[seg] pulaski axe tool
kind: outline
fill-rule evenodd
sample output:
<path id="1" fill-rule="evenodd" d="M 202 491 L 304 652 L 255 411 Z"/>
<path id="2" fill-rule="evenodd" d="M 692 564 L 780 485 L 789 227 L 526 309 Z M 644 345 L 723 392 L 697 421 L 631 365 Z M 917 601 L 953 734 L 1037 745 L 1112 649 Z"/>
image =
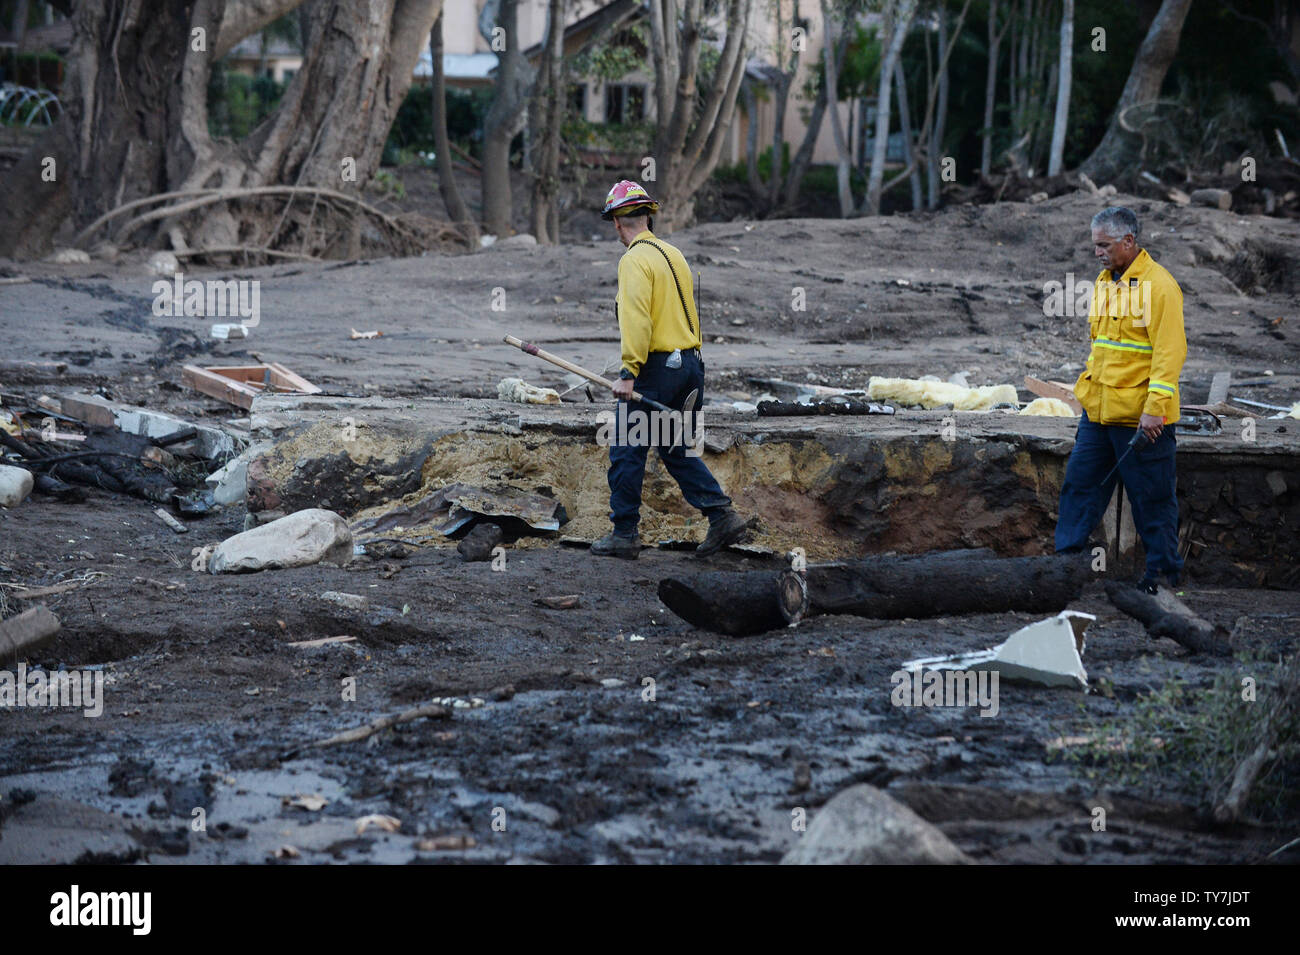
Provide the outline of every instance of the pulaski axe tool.
<path id="1" fill-rule="evenodd" d="M 582 367 L 544 350 L 536 345 L 507 334 L 503 342 L 518 348 L 527 354 L 535 356 L 611 390 L 614 386 L 613 382 Z M 680 413 L 684 419 L 691 414 L 698 399 L 698 389 L 693 389 L 688 395 L 680 412 L 674 410 L 657 401 L 647 398 L 636 391 L 632 392 L 632 399 L 645 404 L 663 413 Z"/>

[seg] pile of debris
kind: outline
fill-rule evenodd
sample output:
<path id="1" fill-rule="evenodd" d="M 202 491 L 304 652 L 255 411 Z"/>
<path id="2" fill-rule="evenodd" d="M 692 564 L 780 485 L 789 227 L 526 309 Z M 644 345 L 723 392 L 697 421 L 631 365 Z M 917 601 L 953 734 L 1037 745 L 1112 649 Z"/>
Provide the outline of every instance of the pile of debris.
<path id="1" fill-rule="evenodd" d="M 210 513 L 217 504 L 206 481 L 213 470 L 238 453 L 245 440 L 227 431 L 140 408 L 117 404 L 99 395 L 72 394 L 57 398 L 43 396 L 32 403 L 19 396 L 5 395 L 6 407 L 0 411 L 0 505 L 15 506 L 31 491 L 63 501 L 83 501 L 86 486 L 136 497 L 171 508 L 181 516 L 200 517 Z M 187 528 L 162 506 L 157 515 L 180 534 Z"/>

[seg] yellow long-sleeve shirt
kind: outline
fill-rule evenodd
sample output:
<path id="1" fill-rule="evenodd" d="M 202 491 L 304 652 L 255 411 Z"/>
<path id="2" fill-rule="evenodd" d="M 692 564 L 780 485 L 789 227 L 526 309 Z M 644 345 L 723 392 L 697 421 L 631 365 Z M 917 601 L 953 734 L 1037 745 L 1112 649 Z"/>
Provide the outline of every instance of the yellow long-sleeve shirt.
<path id="1" fill-rule="evenodd" d="M 619 261 L 616 312 L 620 328 L 623 367 L 634 376 L 638 375 L 650 352 L 697 348 L 701 346 L 700 322 L 695 307 L 692 276 L 682 252 L 645 230 L 637 235 Z"/>
<path id="2" fill-rule="evenodd" d="M 1181 289 L 1168 271 L 1142 250 L 1117 282 L 1106 269 L 1096 279 L 1089 315 L 1091 350 L 1086 367 L 1075 384 L 1075 394 L 1091 420 L 1097 423 L 1136 426 L 1142 413 L 1164 418 L 1167 424 L 1177 422 L 1180 416 L 1179 379 L 1187 353 Z"/>

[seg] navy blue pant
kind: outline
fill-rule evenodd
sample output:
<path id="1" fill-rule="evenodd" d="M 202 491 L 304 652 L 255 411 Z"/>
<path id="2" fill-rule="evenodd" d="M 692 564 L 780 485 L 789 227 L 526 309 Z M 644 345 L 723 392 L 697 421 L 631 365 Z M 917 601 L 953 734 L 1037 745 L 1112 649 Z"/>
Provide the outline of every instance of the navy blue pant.
<path id="1" fill-rule="evenodd" d="M 631 444 L 620 443 L 618 425 L 638 414 L 650 415 L 654 411 L 642 402 L 620 402 L 616 419 L 615 440 L 611 445 L 609 475 L 611 518 L 616 533 L 626 536 L 635 535 L 639 522 L 643 480 L 650 444 L 656 443 L 661 460 L 680 487 L 686 500 L 713 521 L 721 517 L 731 502 L 700 458 L 687 455 L 685 443 L 667 447 L 648 439 Z M 670 353 L 652 352 L 635 380 L 635 391 L 679 412 L 691 389 L 698 389 L 697 409 L 703 402 L 704 368 L 694 351 L 683 351 L 681 368 L 671 369 L 664 366 Z M 698 413 L 696 409 L 687 438 L 698 434 Z"/>
<path id="2" fill-rule="evenodd" d="M 1114 476 L 1100 484 L 1126 450 L 1136 428 L 1116 425 L 1098 425 L 1089 420 L 1085 411 L 1081 417 L 1073 450 L 1070 456 L 1061 493 L 1055 539 L 1057 553 L 1083 550 L 1112 496 L 1117 480 L 1122 480 L 1131 505 L 1134 523 L 1146 551 L 1146 568 L 1149 575 L 1163 573 L 1176 581 L 1183 567 L 1178 555 L 1178 506 L 1176 497 L 1175 426 L 1166 425 L 1156 442 L 1145 442 L 1131 451 Z"/>

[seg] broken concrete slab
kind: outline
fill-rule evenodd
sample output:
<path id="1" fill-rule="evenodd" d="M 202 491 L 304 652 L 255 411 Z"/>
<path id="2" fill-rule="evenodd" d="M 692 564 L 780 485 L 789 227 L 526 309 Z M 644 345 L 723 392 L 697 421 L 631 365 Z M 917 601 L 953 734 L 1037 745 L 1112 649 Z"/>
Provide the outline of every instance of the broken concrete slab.
<path id="1" fill-rule="evenodd" d="M 221 506 L 232 506 L 244 504 L 247 498 L 248 484 L 248 467 L 251 460 L 270 446 L 268 442 L 258 442 L 251 445 L 242 452 L 206 478 L 205 482 L 212 491 L 215 503 Z"/>
<path id="2" fill-rule="evenodd" d="M 334 512 L 317 508 L 296 512 L 280 519 L 233 536 L 216 546 L 208 562 L 208 571 L 213 574 L 247 572 L 303 566 L 323 562 L 344 565 L 353 557 L 352 535 L 345 520 Z"/>
<path id="3" fill-rule="evenodd" d="M 962 671 L 997 670 L 1001 679 L 1052 686 L 1064 686 L 1087 690 L 1087 675 L 1081 659 L 1085 647 L 1084 634 L 1089 624 L 1096 620 L 1095 615 L 1066 610 L 1053 617 L 1030 624 L 1016 631 L 1003 643 L 990 649 L 938 657 L 921 658 L 903 663 L 902 669 L 909 672 L 924 671 Z"/>
<path id="4" fill-rule="evenodd" d="M 904 865 L 973 864 L 972 860 L 940 830 L 885 793 L 867 784 L 860 784 L 838 793 L 818 812 L 797 846 L 781 859 L 782 865 Z"/>
<path id="5" fill-rule="evenodd" d="M 198 433 L 194 439 L 196 454 L 207 459 L 219 459 L 236 455 L 246 442 L 222 429 L 187 421 L 169 414 L 116 403 L 97 395 L 79 393 L 60 397 L 60 413 L 94 426 L 119 429 L 125 433 L 153 439 L 168 438 L 192 428 Z"/>
<path id="6" fill-rule="evenodd" d="M 8 661 L 21 657 L 41 647 L 53 639 L 60 629 L 61 625 L 59 618 L 44 606 L 40 605 L 15 616 L 0 622 L 0 660 Z"/>

